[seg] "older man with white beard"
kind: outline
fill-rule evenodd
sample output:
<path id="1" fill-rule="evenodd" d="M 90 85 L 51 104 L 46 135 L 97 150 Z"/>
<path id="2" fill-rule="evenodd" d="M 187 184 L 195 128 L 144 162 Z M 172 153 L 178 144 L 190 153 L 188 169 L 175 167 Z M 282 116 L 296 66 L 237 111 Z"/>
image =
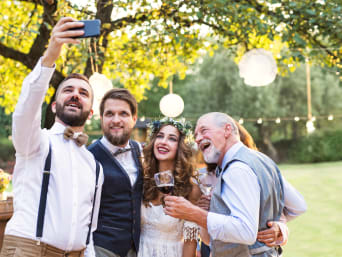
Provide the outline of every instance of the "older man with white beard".
<path id="1" fill-rule="evenodd" d="M 184 219 L 195 222 L 209 231 L 210 236 L 211 248 L 213 256 L 235 256 L 240 257 L 255 256 L 262 257 L 279 256 L 275 248 L 256 240 L 258 230 L 267 229 L 267 221 L 278 221 L 284 206 L 284 197 L 283 180 L 277 167 L 271 159 L 259 152 L 249 149 L 241 143 L 238 131 L 233 119 L 224 113 L 208 113 L 199 118 L 195 132 L 195 140 L 203 154 L 205 161 L 209 163 L 217 163 L 220 170 L 219 178 L 212 195 L 209 212 L 191 204 L 183 198 L 172 196 L 165 197 L 166 208 L 165 213 L 174 217 Z"/>

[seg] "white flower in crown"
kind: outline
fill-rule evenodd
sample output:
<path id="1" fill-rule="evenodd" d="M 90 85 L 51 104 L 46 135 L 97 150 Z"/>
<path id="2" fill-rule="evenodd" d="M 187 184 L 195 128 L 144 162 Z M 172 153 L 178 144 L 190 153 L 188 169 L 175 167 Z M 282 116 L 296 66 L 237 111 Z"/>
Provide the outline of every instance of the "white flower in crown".
<path id="1" fill-rule="evenodd" d="M 177 128 L 180 132 L 182 134 L 185 136 L 185 143 L 190 144 L 188 145 L 193 145 L 194 141 L 193 133 L 192 132 L 192 128 L 191 123 L 187 122 L 185 118 L 181 118 L 176 120 L 169 117 L 165 117 L 161 119 L 150 122 L 152 123 L 147 124 L 151 131 L 150 136 L 151 136 L 158 131 L 162 126 L 167 125 L 171 125 Z"/>

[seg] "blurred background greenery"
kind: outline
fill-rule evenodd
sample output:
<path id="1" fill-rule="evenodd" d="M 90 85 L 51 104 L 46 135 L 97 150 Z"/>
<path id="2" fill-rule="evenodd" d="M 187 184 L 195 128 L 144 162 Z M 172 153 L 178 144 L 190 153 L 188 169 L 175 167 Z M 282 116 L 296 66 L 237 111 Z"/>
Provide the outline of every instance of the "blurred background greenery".
<path id="1" fill-rule="evenodd" d="M 341 229 L 342 133 L 342 65 L 341 0 L 295 1 L 287 0 L 241 1 L 211 0 L 176 1 L 172 0 L 130 1 L 24 0 L 0 0 L 0 168 L 12 173 L 15 157 L 11 137 L 11 114 L 18 99 L 22 81 L 44 52 L 53 26 L 61 16 L 71 16 L 80 20 L 98 18 L 102 20 L 100 40 L 84 40 L 81 44 L 65 48 L 56 64 L 56 69 L 43 108 L 42 127 L 50 127 L 54 120 L 49 105 L 59 83 L 69 72 L 79 72 L 90 76 L 96 70 L 111 79 L 113 86 L 129 88 L 139 101 L 139 118 L 133 137 L 141 142 L 146 140 L 146 121 L 160 117 L 159 104 L 161 97 L 169 93 L 168 85 L 173 84 L 173 92 L 183 97 L 185 108 L 182 115 L 194 124 L 197 118 L 205 112 L 216 111 L 226 112 L 238 120 L 244 120 L 243 124 L 252 135 L 260 149 L 281 165 L 283 174 L 304 196 L 308 204 L 308 212 L 288 224 L 291 231 L 289 242 L 284 251 L 284 257 L 318 256 L 323 257 L 342 256 Z M 247 87 L 240 76 L 237 64 L 244 53 L 254 48 L 263 48 L 271 52 L 276 60 L 279 74 L 274 82 L 265 87 Z M 311 65 L 311 102 L 316 130 L 308 135 L 306 123 L 308 117 L 305 61 Z M 101 136 L 100 120 L 95 118 L 85 126 L 91 141 Z"/>

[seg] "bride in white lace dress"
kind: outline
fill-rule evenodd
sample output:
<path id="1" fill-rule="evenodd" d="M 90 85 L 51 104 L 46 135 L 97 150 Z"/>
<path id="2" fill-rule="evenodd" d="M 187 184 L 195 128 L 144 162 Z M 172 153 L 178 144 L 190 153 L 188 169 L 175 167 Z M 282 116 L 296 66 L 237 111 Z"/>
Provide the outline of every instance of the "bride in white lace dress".
<path id="1" fill-rule="evenodd" d="M 173 195 L 182 196 L 195 203 L 201 195 L 200 190 L 193 178 L 195 171 L 192 159 L 192 154 L 191 147 L 184 141 L 187 135 L 191 132 L 189 127 L 183 122 L 179 122 L 169 118 L 153 122 L 151 138 L 149 144 L 144 147 L 144 186 L 143 201 L 141 213 L 141 231 L 138 257 L 194 257 L 196 253 L 197 238 L 199 229 L 197 224 L 167 216 L 164 212 L 162 202 L 163 194 L 157 188 L 154 178 L 154 174 L 158 172 L 169 170 L 173 171 L 174 181 Z"/>

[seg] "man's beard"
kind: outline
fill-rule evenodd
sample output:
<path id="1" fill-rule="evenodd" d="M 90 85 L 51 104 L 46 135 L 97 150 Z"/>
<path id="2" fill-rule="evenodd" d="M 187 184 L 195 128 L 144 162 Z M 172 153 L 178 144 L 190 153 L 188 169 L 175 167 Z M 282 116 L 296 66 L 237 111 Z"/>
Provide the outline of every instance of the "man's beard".
<path id="1" fill-rule="evenodd" d="M 88 118 L 89 115 L 91 110 L 85 111 L 83 111 L 82 105 L 81 108 L 81 112 L 80 114 L 66 113 L 64 110 L 64 109 L 68 103 L 66 103 L 63 105 L 56 103 L 56 116 L 64 123 L 72 127 L 83 126 Z"/>
<path id="2" fill-rule="evenodd" d="M 118 146 L 125 145 L 127 143 L 130 138 L 132 130 L 129 131 L 125 130 L 123 131 L 122 135 L 113 135 L 107 130 L 103 130 L 103 132 L 105 136 L 111 144 L 116 145 L 114 146 Z"/>
<path id="3" fill-rule="evenodd" d="M 216 163 L 217 165 L 220 156 L 221 154 L 221 152 L 212 145 L 211 148 L 212 146 L 212 148 L 209 153 L 203 154 L 203 155 L 205 162 L 211 164 Z"/>

